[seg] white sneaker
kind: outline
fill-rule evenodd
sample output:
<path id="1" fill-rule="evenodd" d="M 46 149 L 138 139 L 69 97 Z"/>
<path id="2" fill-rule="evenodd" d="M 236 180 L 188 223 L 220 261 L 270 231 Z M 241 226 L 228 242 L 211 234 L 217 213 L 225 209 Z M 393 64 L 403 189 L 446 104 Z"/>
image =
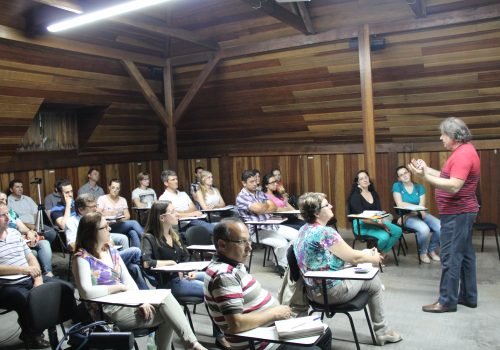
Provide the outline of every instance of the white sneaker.
<path id="1" fill-rule="evenodd" d="M 421 254 L 420 257 L 421 262 L 426 264 L 430 264 L 430 259 L 428 255 L 426 254 Z"/>
<path id="2" fill-rule="evenodd" d="M 440 261 L 440 258 L 438 254 L 437 254 L 433 251 L 429 253 L 430 258 L 434 261 Z"/>

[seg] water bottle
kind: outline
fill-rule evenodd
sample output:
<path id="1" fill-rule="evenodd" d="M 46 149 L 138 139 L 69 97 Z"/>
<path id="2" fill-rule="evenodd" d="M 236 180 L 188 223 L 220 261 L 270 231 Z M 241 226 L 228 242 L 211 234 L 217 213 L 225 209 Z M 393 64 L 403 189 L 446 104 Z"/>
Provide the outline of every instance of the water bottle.
<path id="1" fill-rule="evenodd" d="M 155 341 L 155 333 L 153 332 L 148 335 L 147 344 L 147 350 L 155 350 L 157 349 Z"/>

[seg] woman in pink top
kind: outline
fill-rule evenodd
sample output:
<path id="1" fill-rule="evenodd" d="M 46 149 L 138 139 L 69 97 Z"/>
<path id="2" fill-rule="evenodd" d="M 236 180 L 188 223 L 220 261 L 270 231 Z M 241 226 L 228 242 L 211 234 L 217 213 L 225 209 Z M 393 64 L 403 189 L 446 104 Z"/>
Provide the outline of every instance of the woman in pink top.
<path id="1" fill-rule="evenodd" d="M 112 232 L 125 234 L 129 237 L 130 245 L 131 246 L 140 248 L 141 236 L 143 235 L 144 231 L 143 227 L 135 220 L 130 220 L 130 214 L 127 202 L 123 197 L 119 196 L 121 188 L 121 179 L 115 178 L 110 180 L 108 188 L 109 192 L 108 194 L 98 198 L 97 203 L 97 210 L 110 220 L 110 225 Z"/>
<path id="2" fill-rule="evenodd" d="M 278 182 L 273 174 L 268 174 L 263 177 L 262 182 L 262 186 L 263 190 L 267 197 L 269 199 L 276 205 L 277 209 L 277 213 L 281 212 L 297 210 L 288 203 L 288 197 L 283 197 L 277 190 L 277 184 Z M 282 224 L 299 230 L 305 223 L 302 219 L 298 219 L 296 215 L 289 215 L 287 221 Z"/>

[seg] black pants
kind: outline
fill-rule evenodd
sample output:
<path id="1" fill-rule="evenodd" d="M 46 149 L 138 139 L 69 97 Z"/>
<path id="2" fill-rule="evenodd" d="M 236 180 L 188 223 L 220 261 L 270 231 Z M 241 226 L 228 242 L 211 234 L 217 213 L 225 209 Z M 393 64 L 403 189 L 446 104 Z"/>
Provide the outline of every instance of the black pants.
<path id="1" fill-rule="evenodd" d="M 285 344 L 282 345 L 277 349 L 282 350 L 299 350 L 312 349 L 331 350 L 332 334 L 330 328 L 329 327 L 321 337 L 315 347 L 307 347 L 295 345 L 291 345 Z"/>
<path id="2" fill-rule="evenodd" d="M 20 325 L 23 332 L 29 335 L 39 335 L 39 331 L 32 329 L 27 319 L 29 308 L 28 300 L 30 292 L 33 287 L 33 279 L 30 278 L 19 283 L 0 287 L 0 308 L 2 308 L 16 311 L 18 314 L 18 322 Z M 66 286 L 69 292 L 73 293 L 74 289 L 70 283 L 54 278 L 43 276 L 43 283 L 60 283 Z"/>

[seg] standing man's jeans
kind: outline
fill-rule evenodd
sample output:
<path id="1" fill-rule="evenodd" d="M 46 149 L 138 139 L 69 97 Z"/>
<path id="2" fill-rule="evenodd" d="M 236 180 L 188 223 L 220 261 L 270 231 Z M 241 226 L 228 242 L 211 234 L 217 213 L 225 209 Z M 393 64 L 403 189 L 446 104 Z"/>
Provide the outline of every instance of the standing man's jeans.
<path id="1" fill-rule="evenodd" d="M 455 308 L 459 299 L 472 304 L 477 304 L 476 258 L 474 248 L 472 244 L 472 227 L 476 217 L 477 213 L 464 213 L 452 215 L 441 215 L 441 250 L 440 254 L 442 270 L 440 285 L 440 296 L 438 301 L 440 304 L 450 308 Z"/>
<path id="2" fill-rule="evenodd" d="M 140 241 L 144 231 L 142 227 L 136 220 L 125 220 L 127 221 L 122 221 L 114 223 L 110 225 L 112 232 L 120 233 L 124 234 L 128 236 L 130 241 L 130 246 L 140 248 Z"/>

